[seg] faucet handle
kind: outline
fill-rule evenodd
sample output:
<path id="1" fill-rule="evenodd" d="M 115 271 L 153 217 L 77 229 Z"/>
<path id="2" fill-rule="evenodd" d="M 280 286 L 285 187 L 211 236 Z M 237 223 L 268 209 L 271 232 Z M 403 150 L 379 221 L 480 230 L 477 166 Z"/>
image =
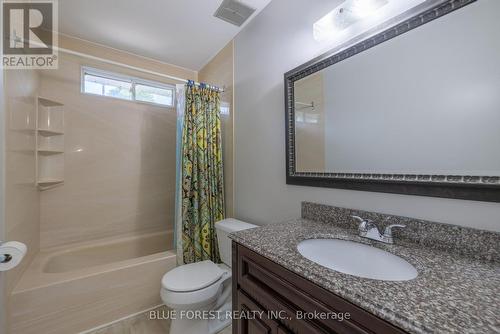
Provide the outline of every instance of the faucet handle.
<path id="1" fill-rule="evenodd" d="M 357 220 L 361 223 L 365 222 L 365 219 L 359 216 L 353 215 L 351 217 Z"/>
<path id="2" fill-rule="evenodd" d="M 366 220 L 360 216 L 352 215 L 351 217 L 359 221 L 360 223 L 358 229 L 361 231 L 365 231 L 367 230 L 369 225 L 373 224 L 373 221 L 371 220 Z"/>
<path id="3" fill-rule="evenodd" d="M 405 225 L 397 224 L 393 224 L 388 226 L 387 226 L 384 231 L 384 236 L 392 238 L 392 229 L 395 228 L 404 228 L 407 226 Z"/>

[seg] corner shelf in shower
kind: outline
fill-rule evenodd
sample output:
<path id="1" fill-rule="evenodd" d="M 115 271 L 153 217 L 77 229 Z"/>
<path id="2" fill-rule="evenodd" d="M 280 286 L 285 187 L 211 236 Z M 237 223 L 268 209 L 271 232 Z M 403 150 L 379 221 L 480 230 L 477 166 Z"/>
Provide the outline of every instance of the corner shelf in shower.
<path id="1" fill-rule="evenodd" d="M 64 133 L 64 132 L 59 130 L 43 129 L 38 129 L 38 134 L 45 137 L 56 136 L 63 135 Z"/>
<path id="2" fill-rule="evenodd" d="M 47 190 L 64 183 L 64 111 L 62 103 L 43 97 L 37 97 L 36 134 L 36 145 L 37 149 L 36 156 L 36 184 L 40 191 Z"/>
<path id="3" fill-rule="evenodd" d="M 49 189 L 56 185 L 64 183 L 64 180 L 55 180 L 57 179 L 52 180 L 46 179 L 48 180 L 38 180 L 37 185 L 38 186 L 40 190 L 44 190 Z"/>
<path id="4" fill-rule="evenodd" d="M 46 156 L 51 155 L 60 154 L 64 154 L 64 151 L 55 150 L 47 149 L 39 149 L 37 150 L 38 154 Z"/>

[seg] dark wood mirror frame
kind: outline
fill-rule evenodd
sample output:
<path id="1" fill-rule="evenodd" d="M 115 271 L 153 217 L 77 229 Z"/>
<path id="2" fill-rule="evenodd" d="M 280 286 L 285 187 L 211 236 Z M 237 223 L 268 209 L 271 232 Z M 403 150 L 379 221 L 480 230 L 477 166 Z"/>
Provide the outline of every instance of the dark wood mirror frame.
<path id="1" fill-rule="evenodd" d="M 296 171 L 295 156 L 295 127 L 294 82 L 380 44 L 458 9 L 470 4 L 478 0 L 447 0 L 422 11 L 398 24 L 382 31 L 339 52 L 332 51 L 329 55 L 321 56 L 284 74 L 285 96 L 286 130 L 286 183 L 293 185 L 336 188 L 377 192 L 450 198 L 494 202 L 500 202 L 500 177 L 494 176 L 431 175 L 399 174 L 370 174 L 303 172 Z"/>

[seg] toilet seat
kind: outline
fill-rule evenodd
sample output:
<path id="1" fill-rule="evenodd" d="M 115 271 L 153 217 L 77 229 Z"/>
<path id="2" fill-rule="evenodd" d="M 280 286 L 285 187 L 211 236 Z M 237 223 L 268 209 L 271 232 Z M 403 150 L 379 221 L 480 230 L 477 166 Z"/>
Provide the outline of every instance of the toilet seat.
<path id="1" fill-rule="evenodd" d="M 178 292 L 189 292 L 199 290 L 207 287 L 218 281 L 226 271 L 223 270 L 212 261 L 207 260 L 201 262 L 184 265 L 175 268 L 165 274 L 162 279 L 162 286 L 169 291 Z"/>

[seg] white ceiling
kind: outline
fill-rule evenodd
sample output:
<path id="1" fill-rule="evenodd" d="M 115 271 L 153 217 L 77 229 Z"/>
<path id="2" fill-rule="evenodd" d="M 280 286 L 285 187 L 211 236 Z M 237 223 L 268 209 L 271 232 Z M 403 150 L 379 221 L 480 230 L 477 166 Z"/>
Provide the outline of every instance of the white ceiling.
<path id="1" fill-rule="evenodd" d="M 154 59 L 194 70 L 199 70 L 240 31 L 240 28 L 212 16 L 223 0 L 67 0 L 59 0 L 59 29 L 61 33 Z M 271 0 L 241 0 L 246 4 L 257 9 L 247 23 L 257 15 Z"/>

